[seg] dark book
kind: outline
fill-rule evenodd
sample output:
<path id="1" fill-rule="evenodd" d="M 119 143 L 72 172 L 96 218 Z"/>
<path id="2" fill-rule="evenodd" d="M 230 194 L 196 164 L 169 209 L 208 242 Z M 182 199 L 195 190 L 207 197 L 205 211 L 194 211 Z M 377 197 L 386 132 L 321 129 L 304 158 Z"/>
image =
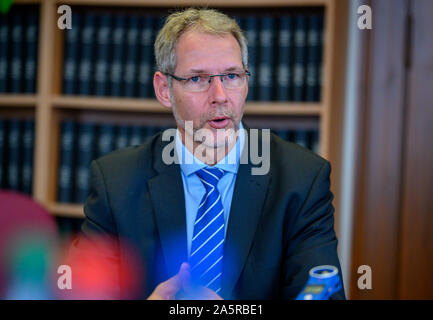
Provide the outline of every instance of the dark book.
<path id="1" fill-rule="evenodd" d="M 293 24 L 291 16 L 284 16 L 280 18 L 280 23 L 278 35 L 278 60 L 276 72 L 276 88 L 277 90 L 276 97 L 278 101 L 287 101 L 291 100 L 292 68 L 291 63 L 293 59 L 292 52 Z"/>
<path id="2" fill-rule="evenodd" d="M 69 120 L 62 122 L 61 128 L 59 173 L 58 180 L 58 202 L 69 203 L 73 202 L 74 176 L 73 176 L 75 168 L 75 159 L 74 155 L 76 151 L 75 149 L 76 133 L 76 126 L 74 121 Z"/>
<path id="3" fill-rule="evenodd" d="M 119 14 L 114 17 L 114 25 L 112 39 L 112 49 L 113 53 L 110 68 L 110 87 L 109 96 L 121 96 L 122 92 L 121 88 L 122 82 L 123 65 L 124 55 L 124 49 L 126 29 L 126 16 Z"/>
<path id="4" fill-rule="evenodd" d="M 23 45 L 24 39 L 23 30 L 24 28 L 23 13 L 18 11 L 12 14 L 11 39 L 10 73 L 9 75 L 10 83 L 10 93 L 21 93 L 23 90 Z"/>
<path id="5" fill-rule="evenodd" d="M 22 176 L 22 191 L 30 196 L 32 194 L 33 170 L 33 164 L 34 142 L 34 119 L 28 119 L 24 121 L 24 129 L 22 142 L 23 148 Z"/>
<path id="6" fill-rule="evenodd" d="M 89 95 L 93 92 L 91 87 L 93 74 L 94 70 L 93 55 L 94 55 L 96 24 L 96 15 L 89 13 L 84 16 L 83 26 L 82 29 L 80 46 L 81 56 L 79 65 L 78 84 L 78 93 L 81 95 Z"/>
<path id="7" fill-rule="evenodd" d="M 72 28 L 64 30 L 65 35 L 63 73 L 63 93 L 67 95 L 77 94 L 78 92 L 77 84 L 78 80 L 77 76 L 79 65 L 79 52 L 81 31 L 81 27 L 82 15 L 73 12 L 72 17 Z"/>
<path id="8" fill-rule="evenodd" d="M 248 70 L 251 74 L 248 81 L 248 95 L 247 100 L 253 101 L 257 99 L 257 83 L 258 61 L 257 57 L 258 49 L 258 18 L 254 16 L 248 16 L 243 19 L 243 23 L 245 30 L 245 34 L 247 39 L 248 47 Z"/>
<path id="9" fill-rule="evenodd" d="M 37 60 L 38 40 L 38 14 L 35 12 L 29 12 L 26 18 L 25 40 L 25 48 L 24 50 L 25 54 L 24 75 L 24 93 L 35 93 L 36 91 Z"/>
<path id="10" fill-rule="evenodd" d="M 123 75 L 123 92 L 124 90 L 123 96 L 129 97 L 133 97 L 137 95 L 136 90 L 136 68 L 136 62 L 138 54 L 139 26 L 139 17 L 135 15 L 131 15 L 128 20 L 129 23 L 126 34 L 126 54 L 125 65 Z"/>
<path id="11" fill-rule="evenodd" d="M 306 33 L 307 21 L 306 16 L 300 15 L 295 17 L 294 36 L 294 50 L 293 73 L 293 100 L 298 102 L 300 101 L 304 101 L 305 98 L 304 93 L 305 86 L 306 60 Z"/>
<path id="12" fill-rule="evenodd" d="M 121 126 L 117 126 L 115 134 L 114 149 L 119 149 L 127 147 L 129 144 L 129 135 L 130 127 L 127 125 L 119 125 Z"/>
<path id="13" fill-rule="evenodd" d="M 110 14 L 103 14 L 98 17 L 99 19 L 99 24 L 96 33 L 96 49 L 94 81 L 94 94 L 97 96 L 106 96 L 108 92 L 108 77 L 109 73 L 108 72 L 110 57 L 109 58 L 111 40 L 110 35 L 112 22 L 112 18 Z"/>
<path id="14" fill-rule="evenodd" d="M 300 130 L 296 130 L 294 134 L 294 141 L 295 143 L 304 147 L 307 148 L 309 147 L 308 134 L 306 130 L 298 129 Z"/>
<path id="15" fill-rule="evenodd" d="M 90 166 L 91 162 L 94 158 L 95 144 L 95 125 L 92 123 L 79 123 L 78 144 L 78 151 L 76 154 L 77 158 L 76 162 L 75 183 L 75 202 L 80 203 L 84 203 L 86 200 L 90 192 Z"/>
<path id="16" fill-rule="evenodd" d="M 138 97 L 151 97 L 151 91 L 153 75 L 152 73 L 155 62 L 153 60 L 153 31 L 154 21 L 153 17 L 149 16 L 145 16 L 140 19 L 139 48 L 139 54 L 137 63 L 138 67 Z"/>
<path id="17" fill-rule="evenodd" d="M 114 150 L 114 126 L 111 124 L 103 124 L 98 126 L 97 145 L 97 157 L 100 157 Z"/>
<path id="18" fill-rule="evenodd" d="M 319 134 L 318 130 L 313 130 L 311 133 L 311 146 L 310 148 L 313 152 L 318 153 L 319 153 Z"/>
<path id="19" fill-rule="evenodd" d="M 150 138 L 154 135 L 159 131 L 159 128 L 154 126 L 146 126 L 144 129 L 144 141 Z"/>
<path id="20" fill-rule="evenodd" d="M 140 145 L 143 141 L 143 127 L 139 126 L 132 126 L 131 131 L 131 133 L 129 143 L 130 146 Z"/>
<path id="21" fill-rule="evenodd" d="M 4 93 L 8 91 L 7 85 L 8 85 L 8 72 L 9 67 L 8 54 L 8 35 L 10 30 L 8 22 L 9 16 L 5 14 L 0 14 L 0 93 Z"/>
<path id="22" fill-rule="evenodd" d="M 320 81 L 320 74 L 322 51 L 321 40 L 322 16 L 320 15 L 312 15 L 308 17 L 307 49 L 307 53 L 306 82 L 306 88 L 305 101 L 320 101 L 320 87 L 319 89 Z"/>
<path id="23" fill-rule="evenodd" d="M 274 132 L 275 134 L 284 140 L 288 141 L 288 131 L 285 129 L 275 129 Z"/>
<path id="24" fill-rule="evenodd" d="M 9 157 L 8 162 L 7 171 L 8 189 L 16 191 L 20 191 L 21 187 L 21 174 L 22 156 L 21 150 L 22 124 L 20 119 L 13 118 L 9 121 L 8 150 Z"/>
<path id="25" fill-rule="evenodd" d="M 258 75 L 258 100 L 263 101 L 271 101 L 273 97 L 272 96 L 272 92 L 274 84 L 273 81 L 274 76 L 273 72 L 274 64 L 274 45 L 275 23 L 275 19 L 269 16 L 265 16 L 260 19 L 261 24 L 260 28 L 259 37 L 260 59 Z"/>

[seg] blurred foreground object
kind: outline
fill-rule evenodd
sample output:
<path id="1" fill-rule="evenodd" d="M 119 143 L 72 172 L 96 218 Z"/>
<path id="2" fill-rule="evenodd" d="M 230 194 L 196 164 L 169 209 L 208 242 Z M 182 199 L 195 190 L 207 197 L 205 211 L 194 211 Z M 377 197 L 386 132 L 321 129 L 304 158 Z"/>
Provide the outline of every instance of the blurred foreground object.
<path id="1" fill-rule="evenodd" d="M 337 267 L 328 265 L 323 265 L 312 268 L 309 273 L 309 278 L 305 287 L 298 296 L 296 300 L 328 300 L 335 293 L 341 290 L 342 288 L 341 280 L 339 276 Z"/>
<path id="2" fill-rule="evenodd" d="M 56 259 L 57 229 L 54 219 L 45 209 L 28 196 L 13 192 L 0 191 L 0 297 L 8 299 L 53 299 L 52 290 L 53 278 L 56 274 L 53 269 Z"/>
<path id="3" fill-rule="evenodd" d="M 0 12 L 3 14 L 7 13 L 9 10 L 13 2 L 13 0 L 0 0 Z"/>
<path id="4" fill-rule="evenodd" d="M 62 261 L 70 268 L 72 275 L 72 288 L 69 290 L 59 290 L 58 299 L 116 299 L 134 299 L 138 297 L 139 284 L 141 283 L 141 269 L 138 264 L 136 256 L 130 246 L 119 240 L 106 236 L 89 236 L 82 235 L 74 240 L 70 249 Z"/>

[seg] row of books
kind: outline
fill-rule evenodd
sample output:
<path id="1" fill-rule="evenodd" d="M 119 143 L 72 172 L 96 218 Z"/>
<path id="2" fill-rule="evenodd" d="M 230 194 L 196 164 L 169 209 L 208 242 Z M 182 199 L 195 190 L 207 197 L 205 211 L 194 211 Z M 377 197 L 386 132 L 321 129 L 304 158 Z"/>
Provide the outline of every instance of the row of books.
<path id="1" fill-rule="evenodd" d="M 89 171 L 91 161 L 103 155 L 115 150 L 134 145 L 141 145 L 145 140 L 166 127 L 148 127 L 132 125 L 97 124 L 90 122 L 77 122 L 72 120 L 68 120 L 61 123 L 61 131 L 60 160 L 58 180 L 58 201 L 69 203 L 84 203 L 89 193 L 90 183 Z"/>
<path id="2" fill-rule="evenodd" d="M 18 7 L 13 9 L 7 14 L 0 14 L 0 93 L 35 93 L 36 89 L 37 62 L 38 46 L 39 13 L 35 10 L 29 10 Z"/>
<path id="3" fill-rule="evenodd" d="M 76 122 L 72 120 L 68 120 L 61 123 L 61 131 L 60 160 L 58 180 L 58 201 L 69 203 L 84 203 L 89 193 L 90 185 L 90 174 L 89 169 L 91 161 L 114 150 L 133 145 L 138 145 L 161 130 L 167 129 L 164 127 L 146 127 L 134 125 L 97 124 L 88 122 Z M 318 140 L 318 135 L 317 131 L 300 130 L 275 130 L 274 132 L 284 139 L 300 144 L 317 152 Z"/>
<path id="4" fill-rule="evenodd" d="M 73 13 L 71 30 L 65 30 L 65 44 L 63 72 L 63 93 L 74 95 L 118 96 L 154 98 L 153 83 L 153 74 L 156 69 L 153 48 L 155 38 L 164 21 L 162 17 L 136 14 L 86 13 Z M 259 16 L 249 15 L 236 17 L 248 40 L 249 56 L 249 70 L 252 75 L 249 81 L 249 100 L 272 101 L 320 101 L 323 35 L 323 14 L 297 14 L 278 16 Z"/>
<path id="5" fill-rule="evenodd" d="M 30 194 L 32 193 L 33 160 L 34 140 L 34 119 L 21 119 L 17 118 L 9 119 L 4 119 L 0 118 L 0 189 L 7 189 Z"/>
<path id="6" fill-rule="evenodd" d="M 269 16 L 249 16 L 237 18 L 240 26 L 245 32 L 248 43 L 248 68 L 252 75 L 249 82 L 249 100 L 268 101 L 293 101 L 300 102 L 304 101 L 315 102 L 320 101 L 322 73 L 323 31 L 324 25 L 323 14 L 295 14 L 293 15 L 282 15 L 277 17 Z"/>

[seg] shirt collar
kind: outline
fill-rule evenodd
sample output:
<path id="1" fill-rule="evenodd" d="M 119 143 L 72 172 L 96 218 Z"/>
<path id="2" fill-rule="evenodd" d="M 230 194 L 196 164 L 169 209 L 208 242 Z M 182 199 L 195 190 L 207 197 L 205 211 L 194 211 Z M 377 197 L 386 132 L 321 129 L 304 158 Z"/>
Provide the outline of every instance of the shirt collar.
<path id="1" fill-rule="evenodd" d="M 235 145 L 226 156 L 217 163 L 213 168 L 219 168 L 223 170 L 228 172 L 237 173 L 240 161 L 240 156 L 242 152 L 244 146 L 245 138 L 245 131 L 244 133 L 242 122 L 240 122 L 239 125 L 240 134 L 239 135 Z M 177 154 L 181 156 L 183 161 L 181 161 L 180 165 L 181 169 L 185 176 L 188 176 L 203 168 L 209 166 L 198 159 L 186 148 L 181 139 L 179 130 L 177 129 L 175 146 Z"/>

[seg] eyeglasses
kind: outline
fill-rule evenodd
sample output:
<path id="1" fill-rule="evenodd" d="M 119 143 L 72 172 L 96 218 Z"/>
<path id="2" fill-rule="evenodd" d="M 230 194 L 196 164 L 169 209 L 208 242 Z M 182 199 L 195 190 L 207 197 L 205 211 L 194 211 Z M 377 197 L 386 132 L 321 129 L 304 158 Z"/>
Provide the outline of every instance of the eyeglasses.
<path id="1" fill-rule="evenodd" d="M 225 88 L 230 89 L 236 89 L 242 87 L 245 83 L 246 78 L 252 74 L 248 71 L 240 73 L 236 72 L 232 72 L 223 74 L 217 74 L 213 75 L 207 74 L 201 74 L 195 75 L 185 78 L 179 77 L 172 74 L 166 73 L 166 75 L 170 76 L 174 79 L 178 81 L 183 81 L 184 86 L 185 90 L 193 92 L 203 92 L 208 90 L 210 86 L 213 77 L 220 77 L 222 83 Z"/>

